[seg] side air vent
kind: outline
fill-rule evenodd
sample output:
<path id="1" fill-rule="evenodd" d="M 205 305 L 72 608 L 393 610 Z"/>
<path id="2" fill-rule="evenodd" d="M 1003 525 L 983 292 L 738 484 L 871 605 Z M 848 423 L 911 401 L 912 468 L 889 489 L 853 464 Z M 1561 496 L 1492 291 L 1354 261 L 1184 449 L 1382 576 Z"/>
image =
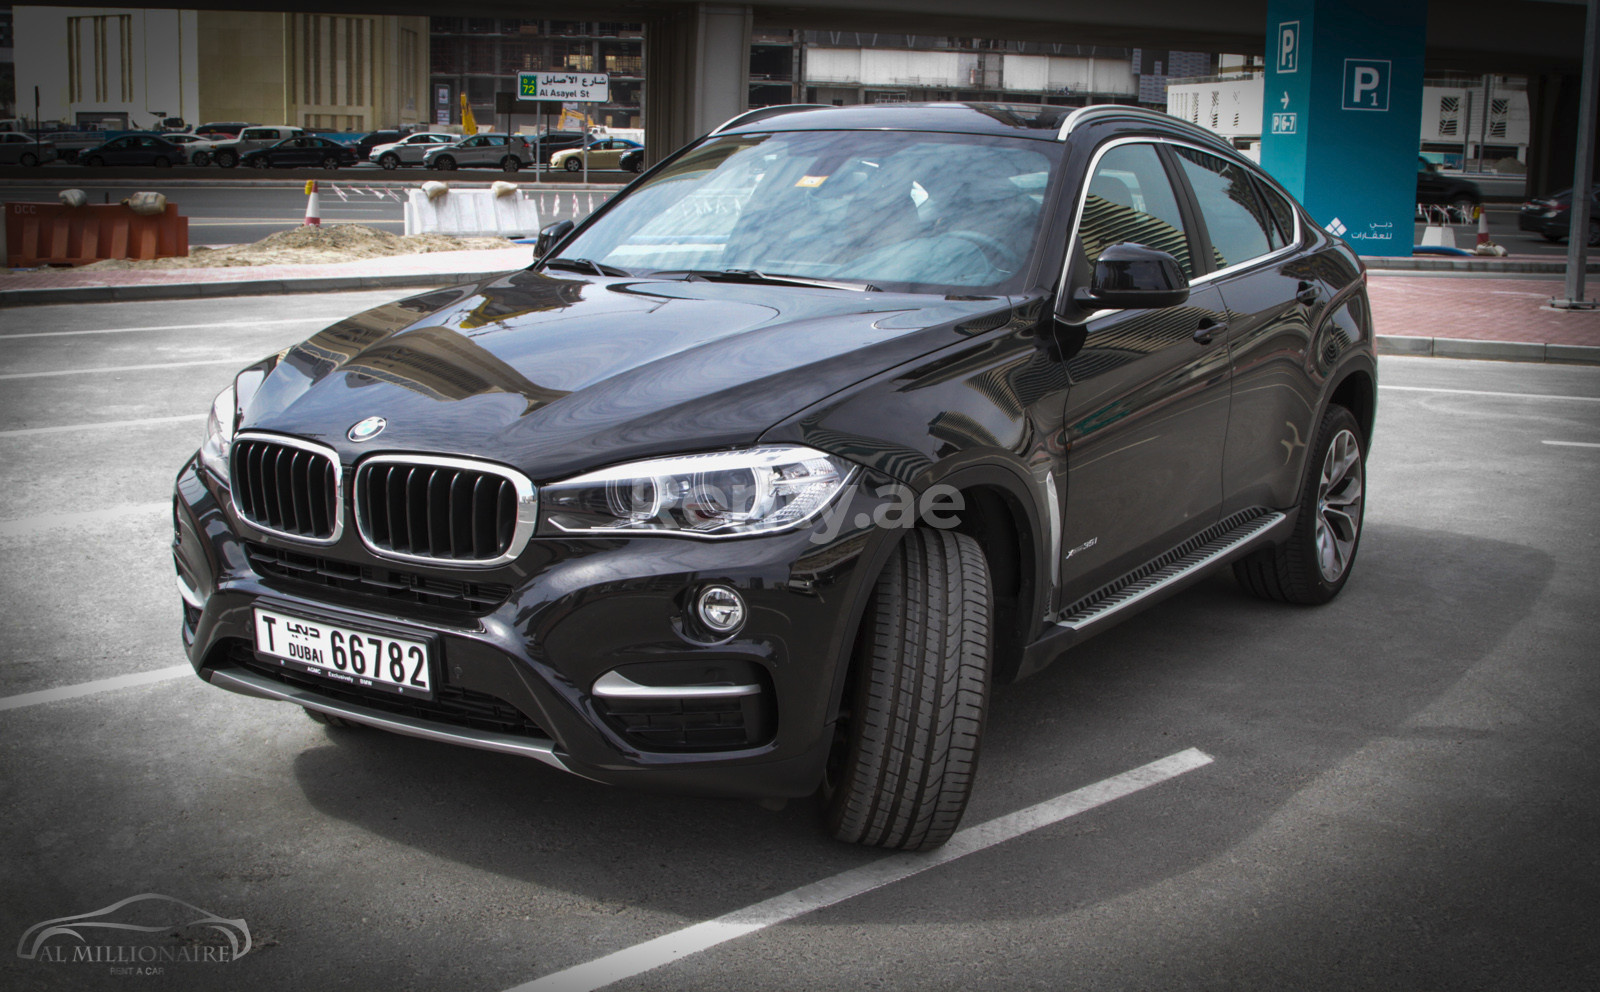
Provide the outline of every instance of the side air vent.
<path id="1" fill-rule="evenodd" d="M 341 493 L 341 473 L 338 458 L 332 450 L 311 442 L 284 436 L 241 433 L 233 443 L 230 458 L 231 489 L 234 505 L 241 517 L 254 526 L 276 536 L 318 544 L 333 544 L 342 534 Z"/>
<path id="2" fill-rule="evenodd" d="M 366 546 L 380 556 L 404 561 L 484 567 L 503 564 L 515 559 L 524 549 L 536 523 L 537 495 L 532 483 L 519 472 L 497 464 L 450 457 L 382 454 L 364 458 L 355 471 L 354 498 L 357 529 Z"/>

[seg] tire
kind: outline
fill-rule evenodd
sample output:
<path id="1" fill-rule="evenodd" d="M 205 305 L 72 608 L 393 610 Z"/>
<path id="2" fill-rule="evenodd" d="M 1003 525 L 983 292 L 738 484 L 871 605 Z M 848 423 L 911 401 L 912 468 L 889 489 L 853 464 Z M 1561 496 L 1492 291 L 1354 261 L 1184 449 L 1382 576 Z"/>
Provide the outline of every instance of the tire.
<path id="1" fill-rule="evenodd" d="M 33 152 L 25 152 L 20 157 L 19 164 L 30 168 L 39 165 L 39 159 Z"/>
<path id="2" fill-rule="evenodd" d="M 569 157 L 564 162 L 563 168 L 568 172 L 578 172 L 582 171 L 582 164 L 579 158 L 575 157 Z"/>
<path id="3" fill-rule="evenodd" d="M 500 164 L 502 169 L 507 172 L 516 173 L 520 168 L 520 161 L 514 156 L 508 155 L 503 158 Z"/>
<path id="4" fill-rule="evenodd" d="M 332 171 L 338 169 L 339 165 L 339 160 L 335 157 L 330 155 L 325 157 L 321 163 L 321 167 L 325 170 Z"/>
<path id="5" fill-rule="evenodd" d="M 201 151 L 191 156 L 190 160 L 190 164 L 194 166 L 201 167 L 210 164 L 211 159 L 208 153 Z"/>
<path id="6" fill-rule="evenodd" d="M 446 155 L 441 155 L 435 161 L 435 168 L 444 171 L 455 171 L 457 164 L 453 157 Z"/>
<path id="7" fill-rule="evenodd" d="M 638 175 L 642 170 L 642 158 L 636 158 L 629 162 L 628 171 Z"/>
<path id="8" fill-rule="evenodd" d="M 1260 598 L 1307 605 L 1323 604 L 1334 598 L 1348 580 L 1359 545 L 1365 499 L 1365 445 L 1359 425 L 1351 411 L 1337 405 L 1328 407 L 1319 426 L 1300 495 L 1296 525 L 1289 539 L 1283 545 L 1265 548 L 1234 565 L 1236 580 Z"/>
<path id="9" fill-rule="evenodd" d="M 153 166 L 157 168 L 170 168 L 172 163 L 166 156 L 158 156 L 153 161 Z"/>
<path id="10" fill-rule="evenodd" d="M 380 156 L 379 163 L 382 168 L 387 171 L 395 171 L 399 166 L 400 162 L 397 155 L 391 153 Z"/>
<path id="11" fill-rule="evenodd" d="M 974 782 L 988 690 L 991 596 L 988 566 L 976 539 L 950 531 L 916 529 L 894 551 L 875 585 L 857 637 L 847 694 L 822 792 L 825 828 L 839 841 L 906 850 L 928 850 L 946 843 L 958 826 Z"/>
<path id="12" fill-rule="evenodd" d="M 239 157 L 235 152 L 228 151 L 217 153 L 216 162 L 221 168 L 233 168 L 239 164 Z"/>
<path id="13" fill-rule="evenodd" d="M 246 166 L 256 169 L 263 169 L 272 164 L 264 157 L 259 156 L 252 158 L 246 158 L 242 161 Z"/>
<path id="14" fill-rule="evenodd" d="M 91 167 L 104 167 L 106 163 L 103 157 L 98 155 L 88 157 L 86 164 Z"/>

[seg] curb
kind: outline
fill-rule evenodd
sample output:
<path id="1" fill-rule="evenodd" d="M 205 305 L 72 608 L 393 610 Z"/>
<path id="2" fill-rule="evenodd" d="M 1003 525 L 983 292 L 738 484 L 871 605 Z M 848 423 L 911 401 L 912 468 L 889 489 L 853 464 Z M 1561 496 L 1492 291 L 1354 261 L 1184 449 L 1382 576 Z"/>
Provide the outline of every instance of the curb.
<path id="1" fill-rule="evenodd" d="M 487 188 L 493 183 L 502 179 L 487 176 L 462 178 L 460 170 L 449 172 L 416 172 L 399 179 L 386 172 L 371 178 L 359 173 L 327 174 L 306 172 L 303 178 L 276 177 L 269 179 L 247 178 L 224 178 L 208 179 L 137 175 L 123 178 L 71 177 L 59 182 L 0 177 L 0 190 L 8 188 L 37 188 L 42 186 L 68 188 L 129 188 L 140 184 L 182 188 L 225 188 L 236 187 L 292 189 L 302 187 L 307 179 L 314 179 L 322 184 L 354 186 L 417 187 L 430 180 L 444 181 L 457 188 Z M 614 192 L 624 187 L 627 182 L 535 181 L 529 172 L 500 175 L 527 178 L 520 180 L 516 178 L 505 179 L 529 190 L 556 192 Z"/>
<path id="2" fill-rule="evenodd" d="M 1555 344 L 1377 335 L 1375 339 L 1378 354 L 1384 355 L 1566 364 L 1600 365 L 1600 346 Z"/>
<path id="3" fill-rule="evenodd" d="M 416 273 L 364 276 L 305 277 L 197 283 L 156 283 L 113 286 L 58 287 L 0 290 L 0 307 L 54 304 L 94 303 L 165 299 L 180 299 L 327 292 L 379 288 L 430 287 L 474 283 L 503 274 L 499 271 Z"/>
<path id="4" fill-rule="evenodd" d="M 1362 256 L 1361 261 L 1369 272 L 1378 275 L 1398 273 L 1422 274 L 1433 273 L 1457 273 L 1480 274 L 1504 273 L 1565 275 L 1567 268 L 1565 257 L 1548 260 L 1527 260 L 1498 258 L 1388 257 L 1372 257 Z M 1600 259 L 1587 261 L 1585 268 L 1586 273 L 1600 273 Z"/>

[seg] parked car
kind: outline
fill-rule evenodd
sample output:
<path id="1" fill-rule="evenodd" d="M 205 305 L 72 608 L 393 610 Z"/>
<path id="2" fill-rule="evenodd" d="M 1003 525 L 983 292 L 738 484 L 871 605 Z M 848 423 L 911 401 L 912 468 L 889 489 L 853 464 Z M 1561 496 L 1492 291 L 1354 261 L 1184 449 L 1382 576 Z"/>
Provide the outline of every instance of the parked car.
<path id="1" fill-rule="evenodd" d="M 1565 240 L 1569 236 L 1571 224 L 1572 190 L 1568 188 L 1547 196 L 1524 202 L 1519 210 L 1518 221 L 1519 230 L 1536 232 L 1551 242 Z M 1600 183 L 1591 186 L 1590 215 L 1587 243 L 1590 247 L 1600 246 Z"/>
<path id="2" fill-rule="evenodd" d="M 624 152 L 618 161 L 618 166 L 621 170 L 634 173 L 642 172 L 644 149 L 639 147 Z"/>
<path id="3" fill-rule="evenodd" d="M 209 122 L 195 127 L 192 132 L 199 138 L 206 140 L 233 139 L 237 137 L 245 128 L 253 126 L 248 122 Z"/>
<path id="4" fill-rule="evenodd" d="M 412 128 L 391 128 L 372 131 L 359 138 L 352 146 L 361 161 L 370 160 L 372 151 L 379 146 L 399 142 L 412 132 Z"/>
<path id="5" fill-rule="evenodd" d="M 0 165 L 19 165 L 31 167 L 55 160 L 57 156 L 57 150 L 53 142 L 37 140 L 34 136 L 20 132 L 0 132 Z"/>
<path id="6" fill-rule="evenodd" d="M 583 146 L 587 133 L 580 131 L 548 131 L 533 137 L 530 143 L 533 153 L 533 160 L 540 162 L 548 162 L 552 154 L 570 148 Z"/>
<path id="7" fill-rule="evenodd" d="M 1436 165 L 1427 159 L 1419 156 L 1417 178 L 1417 204 L 1447 206 L 1470 218 L 1474 209 L 1482 203 L 1482 194 L 1477 184 L 1459 177 L 1442 174 Z"/>
<path id="8" fill-rule="evenodd" d="M 533 160 L 528 142 L 524 136 L 489 133 L 480 133 L 473 136 L 462 138 L 448 145 L 432 147 L 424 153 L 423 164 L 425 168 L 449 171 L 464 167 L 496 167 L 512 172 L 531 164 Z"/>
<path id="9" fill-rule="evenodd" d="M 305 133 L 303 129 L 295 126 L 250 126 L 241 130 L 237 138 L 195 145 L 195 152 L 204 152 L 210 161 L 224 168 L 232 168 L 238 165 L 246 153 L 273 145 L 284 139 L 299 136 Z"/>
<path id="10" fill-rule="evenodd" d="M 276 167 L 319 167 L 329 170 L 356 164 L 359 160 L 352 149 L 321 136 L 303 135 L 289 138 L 267 147 L 248 152 L 243 156 L 242 163 L 253 168 Z"/>
<path id="11" fill-rule="evenodd" d="M 169 140 L 165 136 L 152 133 L 136 133 L 122 135 L 79 153 L 79 161 L 90 167 L 113 166 L 143 166 L 166 167 L 184 164 L 186 160 L 186 153 L 183 147 Z"/>
<path id="12" fill-rule="evenodd" d="M 65 162 L 76 162 L 82 151 L 103 144 L 109 137 L 106 132 L 98 130 L 55 130 L 43 133 L 43 138 L 55 146 L 58 160 Z M 34 137 L 30 131 L 29 138 Z"/>
<path id="13" fill-rule="evenodd" d="M 640 144 L 629 139 L 607 138 L 591 142 L 587 148 L 588 169 L 594 170 L 619 168 L 621 158 L 627 151 L 640 148 Z M 570 172 L 582 171 L 584 167 L 584 148 L 581 146 L 554 153 L 549 160 L 551 167 L 564 169 Z"/>
<path id="14" fill-rule="evenodd" d="M 751 111 L 721 126 L 584 219 L 545 229 L 532 268 L 379 306 L 247 368 L 214 401 L 203 443 L 176 477 L 173 543 L 184 645 L 199 676 L 218 688 L 296 704 L 322 723 L 355 724 L 528 757 L 597 781 L 758 799 L 818 795 L 827 831 L 842 840 L 902 849 L 934 848 L 955 832 L 973 782 L 990 686 L 1035 673 L 1071 646 L 1229 564 L 1247 593 L 1300 604 L 1327 603 L 1348 583 L 1359 544 L 1378 374 L 1362 262 L 1226 141 L 1171 116 L 1137 108 L 940 104 Z"/>
<path id="15" fill-rule="evenodd" d="M 388 171 L 403 166 L 422 165 L 425 153 L 435 147 L 454 143 L 460 139 L 459 135 L 440 132 L 418 132 L 391 143 L 378 145 L 372 148 L 367 157 Z"/>

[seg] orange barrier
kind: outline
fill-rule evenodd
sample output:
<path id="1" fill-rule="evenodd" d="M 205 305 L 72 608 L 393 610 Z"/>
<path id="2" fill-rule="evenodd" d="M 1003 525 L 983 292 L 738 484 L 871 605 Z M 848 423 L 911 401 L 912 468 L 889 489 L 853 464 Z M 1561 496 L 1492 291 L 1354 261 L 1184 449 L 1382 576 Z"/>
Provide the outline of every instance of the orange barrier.
<path id="1" fill-rule="evenodd" d="M 80 265 L 107 258 L 146 259 L 188 255 L 188 218 L 179 216 L 176 204 L 168 203 L 162 215 L 142 216 L 121 205 L 88 205 L 77 207 L 44 203 L 6 203 L 4 216 L 8 266 L 29 267 L 40 265 Z"/>

